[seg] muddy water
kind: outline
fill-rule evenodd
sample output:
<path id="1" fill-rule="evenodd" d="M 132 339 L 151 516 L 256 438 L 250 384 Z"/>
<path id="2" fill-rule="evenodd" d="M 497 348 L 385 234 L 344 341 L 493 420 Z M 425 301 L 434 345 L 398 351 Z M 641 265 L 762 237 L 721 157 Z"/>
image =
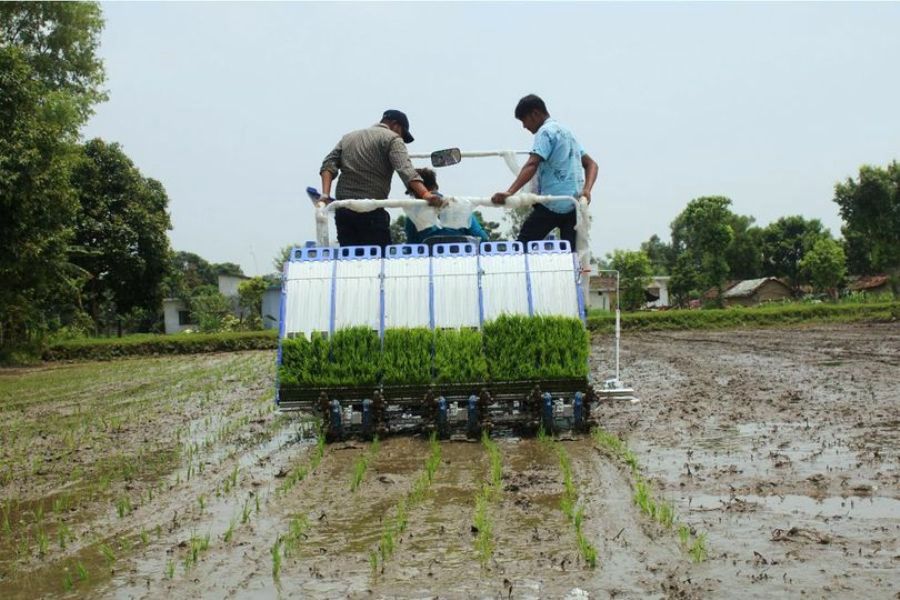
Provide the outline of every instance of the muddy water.
<path id="1" fill-rule="evenodd" d="M 893 597 L 900 592 L 900 471 L 897 458 L 900 444 L 900 325 L 814 327 L 785 330 L 641 334 L 624 338 L 623 379 L 637 388 L 643 401 L 637 405 L 609 405 L 600 410 L 604 426 L 625 436 L 658 489 L 675 504 L 683 520 L 709 535 L 710 561 L 690 568 L 693 593 L 705 597 Z M 595 340 L 595 363 L 609 358 L 609 340 Z"/>

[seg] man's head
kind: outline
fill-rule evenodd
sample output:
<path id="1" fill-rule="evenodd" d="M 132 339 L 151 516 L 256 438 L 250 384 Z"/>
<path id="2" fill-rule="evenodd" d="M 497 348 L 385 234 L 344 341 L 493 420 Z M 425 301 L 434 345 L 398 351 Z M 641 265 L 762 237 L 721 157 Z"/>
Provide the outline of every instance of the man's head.
<path id="1" fill-rule="evenodd" d="M 515 118 L 521 121 L 524 128 L 535 134 L 549 116 L 545 103 L 541 98 L 534 94 L 530 94 L 520 99 L 515 110 Z"/>
<path id="2" fill-rule="evenodd" d="M 435 171 L 429 168 L 417 168 L 416 171 L 418 175 L 422 178 L 422 183 L 429 192 L 437 192 L 439 188 L 436 179 L 436 175 Z M 406 193 L 409 195 L 414 196 L 414 192 L 408 188 Z"/>
<path id="3" fill-rule="evenodd" d="M 402 137 L 403 141 L 408 144 L 415 140 L 409 131 L 409 122 L 406 114 L 398 110 L 389 109 L 384 112 L 382 117 L 381 122 L 389 127 L 393 131 Z"/>

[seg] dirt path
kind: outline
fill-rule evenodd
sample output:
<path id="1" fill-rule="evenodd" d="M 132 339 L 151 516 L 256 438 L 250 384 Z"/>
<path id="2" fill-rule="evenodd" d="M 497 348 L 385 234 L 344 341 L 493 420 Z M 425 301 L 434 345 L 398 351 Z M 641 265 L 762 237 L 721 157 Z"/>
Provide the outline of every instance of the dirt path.
<path id="1" fill-rule="evenodd" d="M 623 378 L 638 386 L 642 404 L 605 406 L 601 414 L 605 427 L 626 436 L 657 488 L 675 502 L 683 519 L 709 534 L 710 560 L 689 570 L 702 596 L 764 598 L 778 596 L 886 598 L 900 594 L 900 432 L 900 326 L 894 324 L 817 327 L 777 330 L 641 334 L 624 338 Z M 595 360 L 608 357 L 609 340 L 596 340 Z"/>
<path id="2" fill-rule="evenodd" d="M 900 590 L 900 470 L 898 464 L 900 409 L 900 327 L 857 325 L 771 331 L 704 332 L 631 335 L 623 339 L 623 378 L 636 387 L 642 403 L 605 405 L 598 413 L 603 427 L 626 438 L 659 498 L 674 502 L 680 520 L 708 536 L 709 560 L 695 565 L 672 530 L 664 529 L 635 509 L 632 475 L 619 461 L 599 451 L 590 437 L 548 444 L 537 440 L 497 439 L 502 465 L 501 492 L 487 505 L 492 553 L 482 567 L 475 544 L 475 496 L 490 479 L 490 454 L 480 442 L 441 442 L 441 460 L 421 495 L 412 500 L 425 472 L 430 443 L 422 438 L 383 439 L 376 451 L 366 443 L 333 444 L 320 454 L 306 422 L 271 411 L 272 354 L 265 352 L 94 363 L 0 373 L 0 597 L 220 598 L 643 598 L 894 597 Z M 557 447 L 570 456 L 585 538 L 597 551 L 597 568 L 590 568 L 579 553 L 575 529 L 561 508 L 564 487 Z M 388 557 L 380 557 L 384 534 L 396 525 L 401 504 L 407 508 Z M 595 366 L 609 365 L 608 339 L 595 340 Z M 368 464 L 355 491 L 351 483 L 364 457 Z"/>

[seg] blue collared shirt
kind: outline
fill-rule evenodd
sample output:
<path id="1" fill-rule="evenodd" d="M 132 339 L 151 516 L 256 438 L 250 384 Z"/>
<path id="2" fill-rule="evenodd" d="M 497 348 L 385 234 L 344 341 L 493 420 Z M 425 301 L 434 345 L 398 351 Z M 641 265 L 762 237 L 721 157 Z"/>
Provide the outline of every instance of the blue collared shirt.
<path id="1" fill-rule="evenodd" d="M 535 134 L 532 152 L 543 158 L 538 168 L 538 194 L 545 195 L 577 196 L 584 189 L 584 172 L 581 160 L 585 152 L 583 148 L 570 131 L 549 117 Z M 566 213 L 575 209 L 570 201 L 552 201 L 543 204 L 549 209 L 558 213 Z"/>

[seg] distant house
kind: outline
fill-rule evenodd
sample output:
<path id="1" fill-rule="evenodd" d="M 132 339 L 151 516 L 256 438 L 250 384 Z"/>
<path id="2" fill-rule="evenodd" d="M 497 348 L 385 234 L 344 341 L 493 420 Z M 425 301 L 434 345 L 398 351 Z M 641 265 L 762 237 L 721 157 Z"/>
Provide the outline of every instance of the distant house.
<path id="1" fill-rule="evenodd" d="M 792 290 L 782 281 L 774 277 L 762 278 L 732 282 L 724 289 L 722 297 L 725 306 L 755 306 L 765 302 L 777 301 L 791 299 L 793 295 Z M 706 300 L 716 299 L 717 289 L 710 289 L 703 295 Z"/>
<path id="2" fill-rule="evenodd" d="M 262 323 L 264 328 L 278 330 L 280 326 L 280 312 L 282 295 L 281 292 L 281 283 L 270 285 L 264 293 L 262 303 Z"/>
<path id="3" fill-rule="evenodd" d="M 188 308 L 182 300 L 177 298 L 167 298 L 163 300 L 165 334 L 172 334 L 189 329 L 196 329 L 198 325 L 194 320 Z M 241 282 L 250 278 L 245 276 L 227 275 L 218 275 L 218 289 L 221 294 L 230 300 L 234 314 L 240 319 L 243 315 L 243 310 L 238 303 L 238 288 Z"/>
<path id="4" fill-rule="evenodd" d="M 616 278 L 614 274 L 606 273 L 593 273 L 590 278 L 588 309 L 614 310 L 616 305 Z M 665 276 L 654 276 L 645 289 L 646 308 L 663 308 L 669 306 L 668 283 L 671 277 Z"/>
<path id="5" fill-rule="evenodd" d="M 884 274 L 879 275 L 861 276 L 851 279 L 847 287 L 851 292 L 863 292 L 874 295 L 886 293 L 892 293 L 892 289 L 889 276 Z"/>

